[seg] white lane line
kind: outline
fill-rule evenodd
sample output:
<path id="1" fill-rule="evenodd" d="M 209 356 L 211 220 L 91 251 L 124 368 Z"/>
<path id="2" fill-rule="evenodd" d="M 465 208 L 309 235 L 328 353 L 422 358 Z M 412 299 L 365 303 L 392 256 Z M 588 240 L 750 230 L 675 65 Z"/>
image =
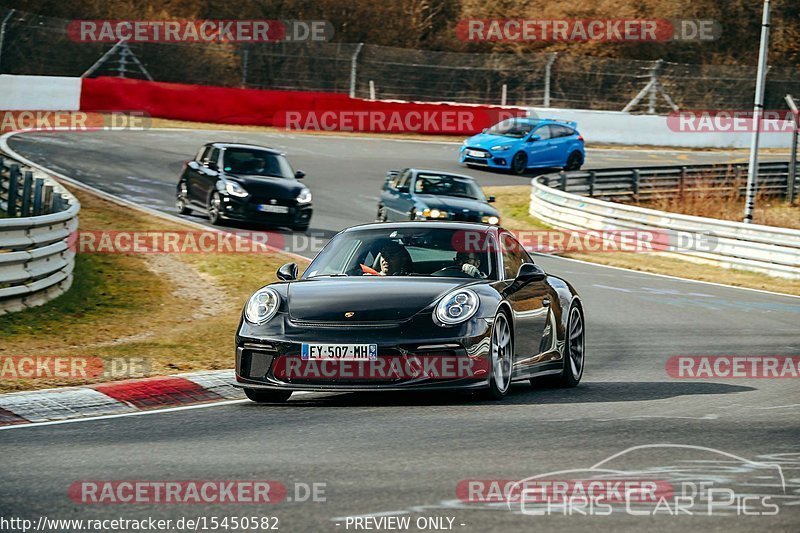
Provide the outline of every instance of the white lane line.
<path id="1" fill-rule="evenodd" d="M 40 422 L 18 424 L 14 425 L 0 426 L 0 431 L 46 426 L 83 422 L 87 422 L 112 419 L 135 416 L 140 416 L 209 408 L 212 407 L 251 403 L 249 399 L 239 399 L 237 400 L 227 400 L 194 405 L 184 406 L 169 408 L 107 415 Z M 293 396 L 309 394 L 316 394 L 316 392 L 306 391 L 293 392 Z"/>

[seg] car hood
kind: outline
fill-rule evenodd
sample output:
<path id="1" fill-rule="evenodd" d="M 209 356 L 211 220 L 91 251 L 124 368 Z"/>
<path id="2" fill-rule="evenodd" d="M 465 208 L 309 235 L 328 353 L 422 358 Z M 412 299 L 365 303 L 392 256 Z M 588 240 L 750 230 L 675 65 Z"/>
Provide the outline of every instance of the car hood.
<path id="1" fill-rule="evenodd" d="M 434 278 L 386 277 L 368 276 L 366 277 L 343 277 L 307 279 L 289 283 L 287 294 L 289 316 L 293 320 L 320 322 L 367 322 L 404 321 L 435 303 L 442 295 L 459 286 L 474 283 L 474 280 L 451 278 Z M 353 313 L 352 317 L 346 317 L 344 313 Z"/>
<path id="2" fill-rule="evenodd" d="M 508 144 L 515 144 L 520 142 L 523 140 L 517 138 L 499 135 L 485 134 L 481 133 L 467 139 L 467 146 L 471 147 L 489 149 L 493 146 Z"/>
<path id="3" fill-rule="evenodd" d="M 271 198 L 284 198 L 289 199 L 297 197 L 304 186 L 294 179 L 279 178 L 250 175 L 234 174 L 226 174 L 226 178 L 239 183 L 252 195 L 257 196 L 267 196 Z"/>
<path id="4" fill-rule="evenodd" d="M 434 195 L 418 194 L 417 198 L 427 206 L 432 209 L 437 209 L 450 212 L 462 212 L 467 209 L 470 213 L 475 213 L 484 216 L 498 216 L 497 210 L 485 202 L 477 200 L 450 196 Z"/>

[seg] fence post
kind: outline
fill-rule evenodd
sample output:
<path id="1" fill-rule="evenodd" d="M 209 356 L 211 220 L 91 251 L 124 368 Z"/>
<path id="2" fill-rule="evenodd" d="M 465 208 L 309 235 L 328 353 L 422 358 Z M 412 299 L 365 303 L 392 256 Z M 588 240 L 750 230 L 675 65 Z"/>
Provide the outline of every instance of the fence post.
<path id="1" fill-rule="evenodd" d="M 501 105 L 504 106 L 507 104 L 507 84 L 503 83 L 501 89 Z"/>
<path id="2" fill-rule="evenodd" d="M 41 178 L 36 178 L 34 184 L 33 207 L 33 216 L 40 215 L 42 212 L 42 206 L 43 192 L 44 180 Z"/>
<path id="3" fill-rule="evenodd" d="M 566 171 L 562 170 L 559 172 L 560 180 L 561 190 L 566 192 L 567 188 L 567 176 Z"/>
<path id="4" fill-rule="evenodd" d="M 557 57 L 557 53 L 551 53 L 548 58 L 545 68 L 544 100 L 543 105 L 545 107 L 550 107 L 550 92 L 551 82 L 552 66 L 555 61 Z"/>
<path id="5" fill-rule="evenodd" d="M 369 97 L 371 101 L 372 101 L 376 100 L 376 96 L 374 80 L 369 80 L 369 93 L 370 93 Z"/>
<path id="6" fill-rule="evenodd" d="M 246 89 L 247 83 L 249 63 L 249 43 L 244 43 L 241 47 L 242 74 L 241 81 L 241 87 Z"/>
<path id="7" fill-rule="evenodd" d="M 31 171 L 24 171 L 23 190 L 22 197 L 21 216 L 26 217 L 30 215 L 30 209 L 31 193 L 33 178 Z"/>
<path id="8" fill-rule="evenodd" d="M 589 174 L 589 197 L 594 197 L 596 175 L 595 171 L 590 171 Z"/>
<path id="9" fill-rule="evenodd" d="M 632 169 L 632 194 L 634 202 L 638 202 L 639 198 L 640 180 L 640 173 L 639 169 Z"/>
<path id="10" fill-rule="evenodd" d="M 351 61 L 350 81 L 350 85 L 349 96 L 354 99 L 356 90 L 357 59 L 364 44 L 363 42 L 357 44 L 356 48 L 352 56 Z"/>
<path id="11" fill-rule="evenodd" d="M 18 193 L 18 181 L 20 173 L 20 167 L 16 163 L 10 166 L 8 190 L 7 215 L 10 217 L 16 216 L 16 205 Z"/>

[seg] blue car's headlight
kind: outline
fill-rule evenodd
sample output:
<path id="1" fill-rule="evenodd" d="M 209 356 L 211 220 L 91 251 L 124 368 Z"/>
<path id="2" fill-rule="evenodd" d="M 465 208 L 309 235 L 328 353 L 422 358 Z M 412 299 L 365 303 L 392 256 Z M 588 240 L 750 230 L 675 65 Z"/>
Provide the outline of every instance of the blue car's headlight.
<path id="1" fill-rule="evenodd" d="M 280 297 L 274 289 L 268 287 L 264 287 L 252 295 L 245 308 L 245 317 L 248 322 L 259 325 L 271 320 L 277 312 L 280 301 Z"/>
<path id="2" fill-rule="evenodd" d="M 491 147 L 491 150 L 494 151 L 505 151 L 510 149 L 512 147 L 508 145 L 497 145 L 499 146 L 495 146 Z"/>
<path id="3" fill-rule="evenodd" d="M 448 325 L 454 325 L 462 323 L 471 318 L 477 312 L 479 305 L 479 299 L 475 292 L 469 289 L 457 289 L 444 296 L 437 305 L 435 311 L 435 317 L 441 324 Z"/>

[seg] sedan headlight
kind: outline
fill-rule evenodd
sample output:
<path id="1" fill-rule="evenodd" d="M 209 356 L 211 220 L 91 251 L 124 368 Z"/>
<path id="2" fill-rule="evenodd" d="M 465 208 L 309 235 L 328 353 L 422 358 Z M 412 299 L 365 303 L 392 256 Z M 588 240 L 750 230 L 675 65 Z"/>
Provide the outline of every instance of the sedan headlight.
<path id="1" fill-rule="evenodd" d="M 446 211 L 442 211 L 438 209 L 429 209 L 427 208 L 422 211 L 423 218 L 432 219 L 438 219 L 447 218 L 448 214 Z"/>
<path id="2" fill-rule="evenodd" d="M 252 295 L 245 308 L 245 317 L 248 322 L 259 325 L 271 320 L 277 312 L 280 301 L 280 297 L 274 289 L 266 287 L 259 290 Z"/>
<path id="3" fill-rule="evenodd" d="M 238 183 L 234 181 L 227 181 L 225 185 L 225 189 L 228 194 L 239 197 L 246 197 L 249 193 Z"/>
<path id="4" fill-rule="evenodd" d="M 311 191 L 307 188 L 303 188 L 300 192 L 296 199 L 298 204 L 307 204 L 312 202 L 312 196 Z"/>
<path id="5" fill-rule="evenodd" d="M 482 222 L 485 223 L 492 225 L 499 225 L 500 221 L 499 217 L 495 216 L 483 216 L 482 218 Z"/>
<path id="6" fill-rule="evenodd" d="M 445 325 L 455 325 L 464 322 L 469 319 L 477 312 L 479 304 L 478 296 L 471 289 L 459 289 L 446 294 L 435 308 L 435 315 L 439 322 Z"/>
<path id="7" fill-rule="evenodd" d="M 491 150 L 494 151 L 505 151 L 510 149 L 512 147 L 508 145 L 497 145 L 499 146 L 495 146 L 491 147 Z"/>

